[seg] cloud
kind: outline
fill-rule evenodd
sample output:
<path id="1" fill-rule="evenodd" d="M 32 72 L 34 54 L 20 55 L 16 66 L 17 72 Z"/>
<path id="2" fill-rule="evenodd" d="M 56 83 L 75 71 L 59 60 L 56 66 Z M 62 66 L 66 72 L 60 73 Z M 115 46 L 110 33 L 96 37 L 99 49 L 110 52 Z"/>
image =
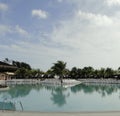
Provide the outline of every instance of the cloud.
<path id="1" fill-rule="evenodd" d="M 120 5 L 120 0 L 107 0 L 104 2 L 106 2 L 108 6 Z"/>
<path id="2" fill-rule="evenodd" d="M 33 43 L 22 41 L 21 42 L 13 43 L 14 44 L 4 45 L 0 44 L 0 50 L 4 50 L 6 51 L 4 54 L 2 51 L 1 57 L 2 55 L 3 54 L 7 55 L 10 54 L 9 58 L 10 57 L 16 58 L 20 58 L 20 62 L 22 59 L 24 62 L 27 57 L 33 64 L 32 67 L 39 68 L 41 68 L 45 70 L 49 69 L 51 67 L 52 63 L 60 59 L 63 59 L 64 61 L 64 57 L 70 53 L 71 52 L 65 52 L 65 53 L 60 49 L 58 48 L 54 49 L 54 47 L 52 47 L 46 46 L 40 43 Z M 48 59 L 49 57 L 49 61 Z M 41 66 L 43 67 L 40 67 Z"/>
<path id="3" fill-rule="evenodd" d="M 48 17 L 48 13 L 47 12 L 40 9 L 35 10 L 37 9 L 33 10 L 32 11 L 32 15 L 33 17 L 37 17 L 41 19 L 46 19 Z"/>
<path id="4" fill-rule="evenodd" d="M 0 3 L 0 11 L 7 11 L 8 10 L 8 6 L 6 4 L 2 3 Z"/>
<path id="5" fill-rule="evenodd" d="M 51 36 L 52 40 L 65 46 L 71 47 L 74 48 L 86 49 L 90 47 L 94 47 L 90 44 L 97 43 L 99 44 L 104 42 L 104 40 L 102 36 L 105 36 L 105 34 L 107 38 L 108 35 L 106 33 L 106 30 L 110 29 L 109 28 L 113 26 L 113 19 L 105 15 L 95 14 L 87 12 L 78 11 L 71 19 L 66 21 L 62 21 L 59 27 L 55 28 Z M 99 42 L 97 41 L 100 40 Z"/>
<path id="6" fill-rule="evenodd" d="M 23 36 L 28 36 L 29 35 L 27 31 L 22 28 L 18 25 L 16 25 L 15 30 L 17 33 Z"/>
<path id="7" fill-rule="evenodd" d="M 32 38 L 24 40 L 24 36 L 29 35 L 29 33 L 24 28 L 20 25 L 10 26 L 4 25 L 0 26 L 0 34 L 13 33 L 11 37 L 15 38 L 10 41 L 6 35 L 6 42 L 0 42 L 1 43 L 0 47 L 1 51 L 6 51 L 2 52 L 1 56 L 5 56 L 5 54 L 10 56 L 19 58 L 24 61 L 25 59 L 30 61 L 33 65 L 33 66 L 46 69 L 51 68 L 47 66 L 50 66 L 54 62 L 58 60 L 62 60 L 67 62 L 69 68 L 74 66 L 81 67 L 90 65 L 96 68 L 111 66 L 117 67 L 120 63 L 120 57 L 119 53 L 120 47 L 120 36 L 119 32 L 120 28 L 120 18 L 119 7 L 111 8 L 105 5 L 113 6 L 118 4 L 114 1 L 114 3 L 106 0 L 56 0 L 59 2 L 63 2 L 62 4 L 68 5 L 69 9 L 64 13 L 60 6 L 56 11 L 57 12 L 63 13 L 63 17 L 61 20 L 54 16 L 55 13 L 53 13 L 53 20 L 51 20 L 47 23 L 53 24 L 54 20 L 55 22 L 54 28 L 52 31 L 53 26 L 49 28 L 47 24 L 38 30 L 38 27 L 42 27 L 36 22 L 37 28 L 35 29 L 32 25 L 31 34 Z M 31 13 L 32 16 L 40 19 L 44 19 L 48 18 L 48 13 L 40 9 L 34 9 Z M 16 37 L 23 35 L 23 39 L 16 39 Z M 65 15 L 65 20 L 63 19 Z M 39 33 L 42 31 L 44 33 Z M 50 30 L 50 32 L 47 31 Z"/>
<path id="8" fill-rule="evenodd" d="M 69 64 L 74 64 L 77 66 L 87 66 L 89 65 L 97 67 L 106 67 L 111 65 L 111 62 L 117 61 L 120 63 L 118 59 L 120 58 L 119 52 L 120 46 L 120 36 L 119 32 L 120 22 L 120 18 L 117 18 L 119 17 L 115 15 L 110 17 L 104 14 L 100 14 L 89 12 L 84 12 L 80 10 L 77 13 L 67 20 L 63 21 L 62 20 L 59 26 L 54 28 L 54 30 L 51 36 L 52 41 L 62 46 L 66 46 L 65 47 L 70 49 L 67 50 L 72 52 L 71 53 L 69 57 L 68 62 L 72 62 Z M 113 59 L 113 56 L 117 57 Z M 64 51 L 62 52 L 66 52 L 67 53 L 68 52 Z M 113 65 L 115 66 L 117 63 Z"/>
<path id="9" fill-rule="evenodd" d="M 12 31 L 11 32 L 11 27 L 6 25 L 0 25 L 0 33 L 1 35 L 5 35 L 7 33 L 11 33 Z"/>
<path id="10" fill-rule="evenodd" d="M 1 23 L 0 28 L 0 32 L 1 36 L 4 36 L 8 34 L 17 34 L 18 35 L 19 33 L 20 36 L 29 37 L 29 34 L 26 30 L 22 28 L 18 25 L 14 26 L 8 25 L 2 25 Z"/>
<path id="11" fill-rule="evenodd" d="M 111 18 L 105 15 L 97 14 L 95 14 L 87 12 L 82 12 L 80 9 L 77 13 L 77 14 L 80 18 L 80 19 L 84 20 L 88 20 L 90 22 L 99 26 L 104 26 L 102 25 L 106 26 L 104 25 L 109 25 L 113 23 Z"/>

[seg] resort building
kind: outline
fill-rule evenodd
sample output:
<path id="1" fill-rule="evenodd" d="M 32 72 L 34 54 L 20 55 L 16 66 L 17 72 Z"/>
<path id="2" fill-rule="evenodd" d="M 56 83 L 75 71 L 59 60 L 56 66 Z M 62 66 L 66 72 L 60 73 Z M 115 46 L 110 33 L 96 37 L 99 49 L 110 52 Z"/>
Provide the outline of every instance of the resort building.
<path id="1" fill-rule="evenodd" d="M 8 64 L 4 62 L 0 61 L 0 80 L 4 80 L 11 79 L 12 76 L 14 76 L 14 73 L 17 69 L 18 68 L 10 64 Z"/>

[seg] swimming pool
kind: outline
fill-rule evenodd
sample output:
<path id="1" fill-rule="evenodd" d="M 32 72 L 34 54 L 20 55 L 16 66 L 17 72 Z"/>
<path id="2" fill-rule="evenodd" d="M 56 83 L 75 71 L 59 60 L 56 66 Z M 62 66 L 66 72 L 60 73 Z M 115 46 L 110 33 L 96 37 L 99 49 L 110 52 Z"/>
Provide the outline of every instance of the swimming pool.
<path id="1" fill-rule="evenodd" d="M 5 91 L 0 91 L 0 99 L 1 103 L 5 99 L 9 100 L 13 102 L 18 102 L 19 100 L 22 104 L 24 112 L 25 111 L 31 111 L 50 112 L 71 112 L 90 111 L 119 111 L 120 109 L 120 85 L 112 84 L 111 86 L 110 84 L 106 85 L 90 84 L 91 85 L 81 84 L 75 86 L 69 87 L 56 86 L 48 85 L 35 84 L 37 85 L 10 85 L 10 89 Z M 16 110 L 21 110 L 21 108 L 17 103 L 16 106 Z"/>

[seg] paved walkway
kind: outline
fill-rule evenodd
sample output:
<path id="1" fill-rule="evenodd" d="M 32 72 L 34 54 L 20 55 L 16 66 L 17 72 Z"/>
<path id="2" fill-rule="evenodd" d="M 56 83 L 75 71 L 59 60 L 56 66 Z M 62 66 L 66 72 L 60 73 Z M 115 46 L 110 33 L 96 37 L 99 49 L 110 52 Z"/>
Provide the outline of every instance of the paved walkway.
<path id="1" fill-rule="evenodd" d="M 120 116 L 120 112 L 103 112 L 89 113 L 46 113 L 32 112 L 0 112 L 0 116 Z"/>

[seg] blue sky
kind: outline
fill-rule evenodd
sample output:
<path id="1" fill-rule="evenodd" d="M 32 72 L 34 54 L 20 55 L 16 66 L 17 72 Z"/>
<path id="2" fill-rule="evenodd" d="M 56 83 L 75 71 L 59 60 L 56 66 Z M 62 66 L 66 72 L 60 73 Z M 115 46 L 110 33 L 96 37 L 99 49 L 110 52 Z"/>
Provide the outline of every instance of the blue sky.
<path id="1" fill-rule="evenodd" d="M 66 62 L 69 69 L 70 67 L 76 66 L 81 68 L 85 66 L 92 66 L 96 68 L 107 67 L 118 68 L 120 65 L 120 54 L 119 56 L 120 45 L 120 0 L 0 0 L 0 51 L 1 55 L 0 56 L 0 60 L 3 60 L 5 58 L 22 61 L 29 63 L 32 67 L 41 69 L 46 70 L 50 68 L 54 62 L 58 60 L 62 60 Z"/>

